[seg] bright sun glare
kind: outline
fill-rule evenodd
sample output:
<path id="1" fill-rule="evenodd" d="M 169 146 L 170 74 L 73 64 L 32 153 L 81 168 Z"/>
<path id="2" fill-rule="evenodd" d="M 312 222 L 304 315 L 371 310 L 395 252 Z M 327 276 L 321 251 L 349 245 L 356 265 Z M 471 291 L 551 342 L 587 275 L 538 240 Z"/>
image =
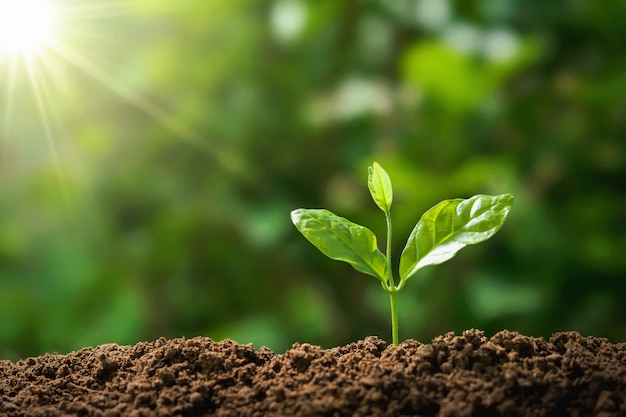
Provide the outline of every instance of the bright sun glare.
<path id="1" fill-rule="evenodd" d="M 34 124 L 48 149 L 66 199 L 70 201 L 69 178 L 74 175 L 66 166 L 66 149 L 72 149 L 72 143 L 63 141 L 57 132 L 64 131 L 56 122 L 61 119 L 60 106 L 54 105 L 59 86 L 73 87 L 71 73 L 86 75 L 95 82 L 93 86 L 103 87 L 123 101 L 133 106 L 179 138 L 199 148 L 216 159 L 226 167 L 236 170 L 230 159 L 193 130 L 140 93 L 112 75 L 106 66 L 107 59 L 92 60 L 89 54 L 93 51 L 101 51 L 96 43 L 84 43 L 112 39 L 111 35 L 100 30 L 99 22 L 109 18 L 128 16 L 155 19 L 153 14 L 140 15 L 132 7 L 134 2 L 121 0 L 79 0 L 70 6 L 68 0 L 0 0 L 0 173 L 7 168 L 9 141 L 21 134 L 19 119 L 27 117 L 29 127 Z M 150 0 L 151 7 L 166 16 L 173 11 L 180 10 L 169 0 Z M 28 103 L 30 96 L 34 101 Z"/>
<path id="2" fill-rule="evenodd" d="M 40 52 L 54 40 L 58 22 L 54 9 L 49 2 L 42 0 L 0 0 L 0 52 L 11 56 L 20 55 L 26 56 Z"/>

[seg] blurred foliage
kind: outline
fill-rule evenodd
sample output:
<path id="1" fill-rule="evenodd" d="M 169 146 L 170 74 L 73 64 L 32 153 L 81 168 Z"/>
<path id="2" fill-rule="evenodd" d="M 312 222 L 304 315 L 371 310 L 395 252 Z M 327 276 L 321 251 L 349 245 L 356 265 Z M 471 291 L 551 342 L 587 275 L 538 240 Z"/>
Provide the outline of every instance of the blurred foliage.
<path id="1" fill-rule="evenodd" d="M 626 341 L 626 143 L 626 57 L 623 53 L 626 1 L 560 0 L 365 0 L 343 1 L 266 0 L 200 1 L 131 0 L 111 3 L 89 0 L 69 16 L 61 38 L 65 48 L 52 49 L 29 69 L 24 66 L 10 72 L 0 61 L 0 357 L 12 359 L 52 351 L 63 352 L 107 342 L 127 344 L 154 338 L 204 335 L 216 339 L 229 338 L 282 351 L 298 340 L 330 347 L 375 334 L 390 340 L 388 301 L 376 281 L 318 253 L 292 226 L 288 212 L 297 207 L 324 207 L 384 235 L 384 220 L 366 191 L 367 166 L 375 159 L 385 167 L 395 184 L 393 253 L 398 254 L 421 214 L 442 199 L 479 194 L 514 193 L 517 201 L 504 228 L 488 243 L 468 249 L 447 264 L 426 269 L 399 295 L 400 337 L 426 341 L 446 331 L 479 328 L 490 334 L 504 328 L 546 338 L 554 331 L 569 330 Z"/>

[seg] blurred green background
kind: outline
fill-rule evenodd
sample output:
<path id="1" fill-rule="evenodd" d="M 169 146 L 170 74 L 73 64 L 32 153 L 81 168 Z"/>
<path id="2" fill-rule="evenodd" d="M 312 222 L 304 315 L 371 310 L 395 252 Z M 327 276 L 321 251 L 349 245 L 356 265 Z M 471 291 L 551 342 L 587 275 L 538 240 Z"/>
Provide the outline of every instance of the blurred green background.
<path id="1" fill-rule="evenodd" d="M 375 159 L 388 171 L 395 186 L 393 253 L 399 254 L 420 215 L 442 199 L 511 192 L 517 199 L 505 226 L 491 241 L 463 250 L 451 262 L 423 270 L 399 295 L 400 339 L 413 338 L 425 342 L 444 332 L 478 327 L 490 335 L 504 328 L 546 338 L 554 331 L 573 330 L 618 341 L 626 341 L 626 56 L 624 52 L 626 1 L 562 0 L 318 0 L 187 0 L 65 1 L 59 40 L 36 59 L 15 63 L 0 61 L 0 358 L 11 359 L 111 342 L 127 344 L 158 338 L 200 335 L 265 345 L 280 353 L 297 341 L 332 347 L 374 334 L 390 341 L 388 298 L 376 280 L 323 256 L 298 233 L 288 217 L 291 209 L 325 207 L 384 236 L 384 219 L 367 192 L 367 168 Z"/>

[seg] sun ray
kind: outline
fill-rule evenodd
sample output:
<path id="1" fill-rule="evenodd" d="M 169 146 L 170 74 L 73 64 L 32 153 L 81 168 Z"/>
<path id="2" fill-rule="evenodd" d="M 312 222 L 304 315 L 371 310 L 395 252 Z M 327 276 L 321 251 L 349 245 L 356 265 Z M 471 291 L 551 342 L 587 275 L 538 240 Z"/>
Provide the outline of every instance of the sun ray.
<path id="1" fill-rule="evenodd" d="M 128 88 L 110 76 L 104 71 L 64 44 L 55 44 L 53 50 L 61 57 L 78 68 L 84 73 L 90 76 L 100 84 L 127 102 L 136 107 L 162 126 L 171 132 L 178 138 L 196 147 L 220 164 L 226 170 L 235 175 L 244 176 L 246 172 L 234 157 L 215 146 L 210 144 L 206 139 L 152 102 L 146 99 L 136 92 Z"/>
<path id="2" fill-rule="evenodd" d="M 17 80 L 24 78 L 30 86 L 35 108 L 52 162 L 55 168 L 62 191 L 71 210 L 74 206 L 70 181 L 73 177 L 66 163 L 67 144 L 61 143 L 57 135 L 58 128 L 63 126 L 55 122 L 55 116 L 62 116 L 58 107 L 52 104 L 57 100 L 51 96 L 53 91 L 63 91 L 63 85 L 72 86 L 72 77 L 63 71 L 71 69 L 88 76 L 99 85 L 125 102 L 130 104 L 171 133 L 173 137 L 196 147 L 212 159 L 232 176 L 245 177 L 250 175 L 238 158 L 227 150 L 216 145 L 155 102 L 148 99 L 139 92 L 111 75 L 103 64 L 102 59 L 112 59 L 106 55 L 94 55 L 91 51 L 102 51 L 101 45 L 111 45 L 110 25 L 106 19 L 133 16 L 137 6 L 125 1 L 87 1 L 72 5 L 62 0 L 0 0 L 0 75 L 5 75 L 0 81 L 3 92 L 4 105 L 0 117 L 3 126 L 0 132 L 0 163 L 13 133 L 16 97 L 23 97 Z M 154 16 L 180 10 L 186 7 L 177 2 L 162 1 L 150 3 L 146 15 Z M 8 23 L 7 11 L 11 11 L 12 21 L 21 20 L 21 24 Z M 28 13 L 24 7 L 28 6 Z"/>
<path id="3" fill-rule="evenodd" d="M 38 90 L 35 63 L 42 55 L 46 47 L 56 36 L 59 22 L 54 3 L 50 0 L 0 0 L 0 70 L 5 76 L 0 86 L 4 89 L 1 138 L 0 145 L 0 156 L 4 155 L 3 166 L 9 165 L 10 157 L 10 137 L 14 134 L 15 100 L 19 93 L 18 80 L 20 74 L 25 74 L 29 81 L 34 93 Z M 51 133 L 47 120 L 42 120 L 46 136 L 50 137 Z M 39 106 L 44 105 L 39 100 Z"/>
<path id="4" fill-rule="evenodd" d="M 9 122 L 11 118 L 13 107 L 13 97 L 15 89 L 16 63 L 14 61 L 9 63 L 8 68 L 4 82 L 6 89 L 4 96 L 4 114 L 2 128 L 2 133 L 4 140 L 7 140 L 9 133 Z"/>
<path id="5" fill-rule="evenodd" d="M 49 151 L 52 159 L 64 200 L 70 210 L 71 217 L 73 218 L 76 212 L 74 203 L 71 196 L 66 175 L 66 171 L 63 166 L 50 119 L 51 116 L 46 108 L 50 109 L 54 107 L 46 104 L 50 101 L 46 99 L 47 93 L 40 79 L 41 75 L 37 73 L 37 68 L 35 64 L 35 57 L 29 56 L 25 61 L 25 66 L 33 93 L 46 142 Z"/>

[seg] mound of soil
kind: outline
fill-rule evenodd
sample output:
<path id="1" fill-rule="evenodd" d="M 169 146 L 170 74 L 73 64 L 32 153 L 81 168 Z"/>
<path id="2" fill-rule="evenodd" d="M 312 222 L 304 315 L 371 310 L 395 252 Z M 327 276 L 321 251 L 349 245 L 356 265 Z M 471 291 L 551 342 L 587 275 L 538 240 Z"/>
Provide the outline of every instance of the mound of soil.
<path id="1" fill-rule="evenodd" d="M 470 330 L 457 337 L 452 333 L 437 337 L 429 345 L 410 340 L 393 347 L 375 337 L 327 350 L 308 344 L 296 344 L 284 354 L 276 354 L 266 348 L 259 349 L 229 341 L 215 342 L 207 338 L 160 340 L 130 346 L 106 345 L 84 349 L 64 355 L 49 354 L 16 362 L 0 361 L 0 416 L 217 416 L 603 416 L 626 416 L 626 344 L 613 344 L 605 339 L 586 337 L 574 332 L 555 333 L 548 342 L 503 330 L 488 340 L 481 331 Z"/>

